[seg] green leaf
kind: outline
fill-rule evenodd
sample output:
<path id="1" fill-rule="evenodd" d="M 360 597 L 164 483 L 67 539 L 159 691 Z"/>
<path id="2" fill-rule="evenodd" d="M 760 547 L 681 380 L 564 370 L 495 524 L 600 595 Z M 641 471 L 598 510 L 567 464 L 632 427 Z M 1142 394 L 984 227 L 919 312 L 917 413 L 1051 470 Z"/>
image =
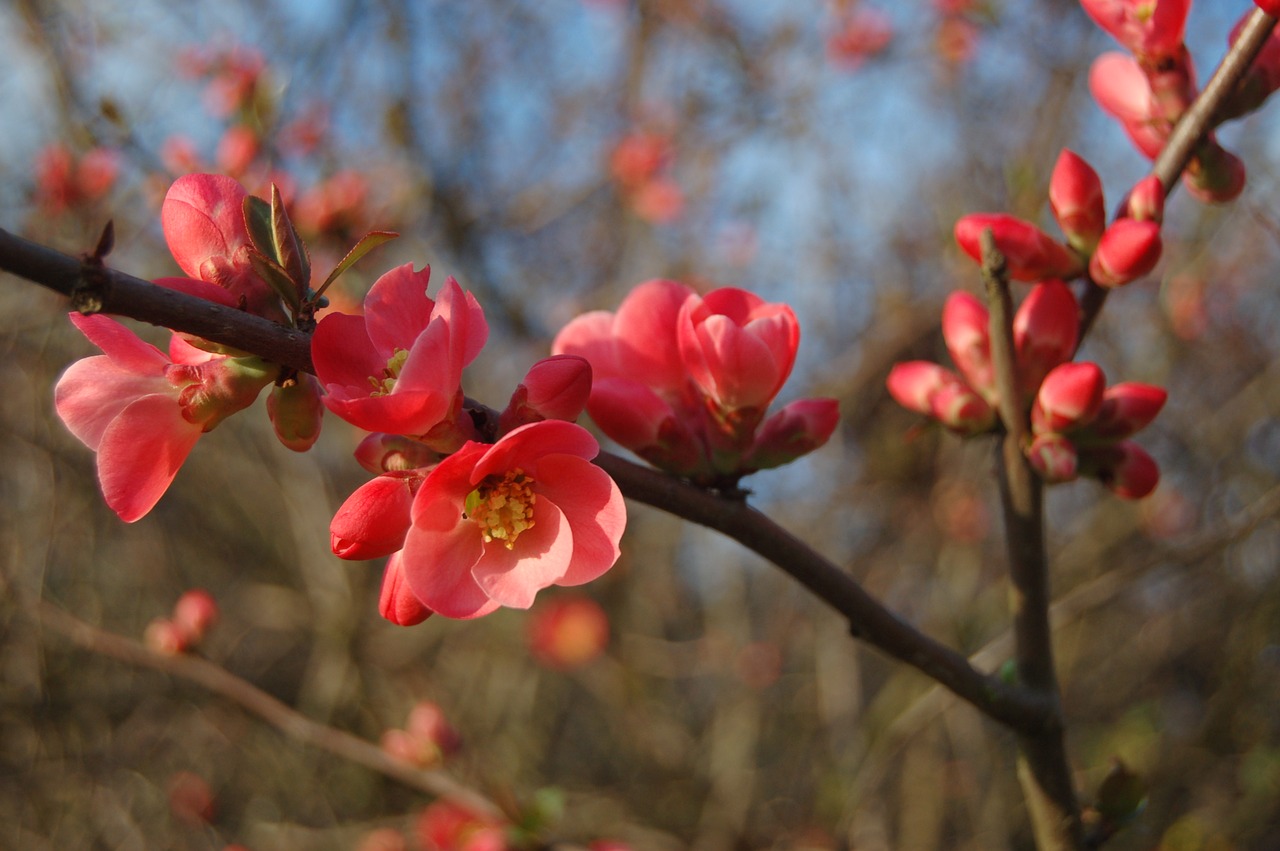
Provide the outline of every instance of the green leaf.
<path id="1" fill-rule="evenodd" d="M 1110 771 L 1100 785 L 1097 797 L 1096 808 L 1103 817 L 1116 826 L 1124 826 L 1144 809 L 1147 798 L 1147 788 L 1145 782 L 1141 776 L 1129 770 L 1122 761 L 1114 758 Z"/>
<path id="2" fill-rule="evenodd" d="M 398 237 L 399 233 L 380 231 L 374 231 L 364 235 L 333 270 L 312 297 L 313 301 L 319 298 L 330 285 L 336 279 L 362 257 L 376 247 Z"/>
<path id="3" fill-rule="evenodd" d="M 272 259 L 266 256 L 255 248 L 251 248 L 247 254 L 255 271 L 281 298 L 289 307 L 292 313 L 296 314 L 301 304 L 301 298 L 292 279 L 286 270 Z"/>
<path id="4" fill-rule="evenodd" d="M 253 246 L 262 256 L 270 259 L 279 264 L 279 258 L 276 252 L 273 234 L 271 205 L 262 199 L 248 194 L 243 201 L 243 210 L 246 227 Z"/>
<path id="5" fill-rule="evenodd" d="M 271 216 L 272 234 L 275 253 L 280 265 L 294 283 L 298 303 L 305 294 L 310 284 L 310 261 L 304 244 L 290 220 L 276 185 L 272 183 Z"/>

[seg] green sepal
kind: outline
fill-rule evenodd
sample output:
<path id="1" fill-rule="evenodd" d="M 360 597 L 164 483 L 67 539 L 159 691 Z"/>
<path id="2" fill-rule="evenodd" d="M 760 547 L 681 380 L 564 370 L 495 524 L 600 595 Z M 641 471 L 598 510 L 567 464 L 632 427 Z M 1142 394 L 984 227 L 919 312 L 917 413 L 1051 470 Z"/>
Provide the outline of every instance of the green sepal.
<path id="1" fill-rule="evenodd" d="M 287 271 L 277 262 L 255 248 L 249 248 L 248 256 L 255 271 L 281 298 L 290 309 L 291 313 L 297 313 L 301 303 L 301 299 L 294 282 Z"/>
<path id="2" fill-rule="evenodd" d="M 1147 786 L 1142 776 L 1129 770 L 1121 760 L 1115 758 L 1109 772 L 1100 785 L 1097 794 L 1096 809 L 1103 818 L 1117 827 L 1122 827 L 1144 810 L 1147 800 Z"/>
<path id="3" fill-rule="evenodd" d="M 321 297 L 326 289 L 342 274 L 367 253 L 378 246 L 398 237 L 399 233 L 382 231 L 374 231 L 366 234 L 351 248 L 341 262 L 336 266 L 323 283 L 310 298 L 313 303 Z"/>
<path id="4" fill-rule="evenodd" d="M 296 311 L 310 284 L 311 265 L 307 249 L 290 220 L 277 186 L 272 183 L 271 214 L 272 234 L 276 260 L 294 283 L 295 296 L 292 300 L 286 299 Z"/>
<path id="5" fill-rule="evenodd" d="M 273 235 L 271 204 L 253 195 L 246 195 L 243 201 L 243 212 L 246 227 L 253 247 L 264 256 L 278 263 L 279 259 L 276 252 Z"/>

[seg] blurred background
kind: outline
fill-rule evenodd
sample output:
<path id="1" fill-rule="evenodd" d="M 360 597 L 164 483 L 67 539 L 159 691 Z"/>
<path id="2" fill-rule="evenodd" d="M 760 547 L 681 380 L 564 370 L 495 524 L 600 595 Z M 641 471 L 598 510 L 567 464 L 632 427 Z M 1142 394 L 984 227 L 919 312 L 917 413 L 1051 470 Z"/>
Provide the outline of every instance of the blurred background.
<path id="1" fill-rule="evenodd" d="M 793 466 L 747 479 L 755 503 L 848 570 L 898 613 L 993 669 L 1008 656 L 1005 565 L 989 444 L 930 431 L 888 399 L 883 379 L 896 360 L 945 359 L 937 315 L 950 290 L 980 288 L 975 265 L 956 250 L 950 228 L 964 212 L 1007 211 L 1052 226 L 1045 189 L 1060 148 L 1071 147 L 1100 171 L 1112 206 L 1148 165 L 1087 94 L 1088 63 L 1113 45 L 1072 2 L 788 2 L 781 0 L 482 0 L 468 2 L 10 0 L 0 6 L 0 226 L 75 254 L 91 248 L 107 218 L 116 221 L 115 267 L 146 278 L 178 273 L 159 232 L 159 202 L 174 177 L 195 169 L 230 173 L 259 195 L 279 183 L 322 276 L 366 229 L 401 232 L 342 279 L 334 301 L 353 305 L 381 271 L 411 261 L 476 292 L 491 324 L 490 343 L 464 379 L 467 393 L 499 408 L 563 323 L 585 309 L 612 309 L 637 282 L 671 276 L 702 289 L 733 285 L 794 306 L 803 330 L 799 364 L 780 401 L 825 394 L 841 400 L 843 422 L 829 445 Z M 298 456 L 278 446 L 260 404 L 205 437 L 155 511 L 125 526 L 99 499 L 93 457 L 53 416 L 51 386 L 69 362 L 97 351 L 65 321 L 59 296 L 4 275 L 0 300 L 0 847 L 19 849 L 368 849 L 431 848 L 425 795 L 282 733 L 194 683 L 80 649 L 46 621 L 33 599 L 135 640 L 190 587 L 208 589 L 222 616 L 198 652 L 310 717 L 376 743 L 429 700 L 458 734 L 442 765 L 464 785 L 545 822 L 545 840 L 617 840 L 634 849 L 1030 849 L 1009 734 L 849 637 L 841 621 L 779 572 L 720 536 L 634 504 L 620 565 L 585 589 L 544 591 L 531 611 L 395 628 L 376 614 L 381 564 L 342 562 L 329 552 L 328 519 L 366 475 L 349 456 L 360 435 L 331 417 L 315 450 Z M 1280 367 L 1279 363 L 1280 130 L 1275 106 L 1219 132 L 1249 168 L 1249 186 L 1234 205 L 1204 208 L 1179 192 L 1169 204 L 1164 257 L 1155 274 L 1113 296 L 1083 350 L 1110 378 L 1166 385 L 1171 400 L 1141 441 L 1164 471 L 1152 497 L 1127 504 L 1088 480 L 1052 489 L 1048 499 L 1059 656 L 1072 759 L 1086 800 L 1117 757 L 1150 782 L 1147 810 L 1108 848 L 1201 851 L 1280 848 Z M 1205 80 L 1248 2 L 1198 2 L 1187 39 Z M 555 620 L 566 600 L 586 596 L 586 624 Z"/>

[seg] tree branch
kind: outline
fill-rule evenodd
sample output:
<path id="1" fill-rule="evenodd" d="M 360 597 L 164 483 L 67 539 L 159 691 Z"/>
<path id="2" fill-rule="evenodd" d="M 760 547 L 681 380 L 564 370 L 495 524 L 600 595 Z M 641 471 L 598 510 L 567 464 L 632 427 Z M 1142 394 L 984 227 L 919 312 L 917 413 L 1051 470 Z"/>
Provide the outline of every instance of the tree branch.
<path id="1" fill-rule="evenodd" d="M 972 667 L 965 657 L 914 628 L 869 595 L 851 576 L 745 503 L 720 497 L 659 472 L 602 452 L 596 462 L 617 481 L 624 495 L 726 534 L 777 565 L 849 620 L 852 634 L 928 675 L 992 718 L 1014 728 L 1036 731 L 1057 728 L 1062 721 L 1053 705 Z M 97 294 L 87 306 L 190 333 L 236 347 L 299 370 L 312 372 L 308 336 L 239 310 L 225 308 L 58 252 L 0 230 L 0 268 L 82 301 L 86 292 Z"/>
<path id="2" fill-rule="evenodd" d="M 292 739 L 324 750 L 429 795 L 447 797 L 482 815 L 502 819 L 507 817 L 496 804 L 473 790 L 463 786 L 444 772 L 418 769 L 389 755 L 377 745 L 343 731 L 312 720 L 243 679 L 212 662 L 196 656 L 161 654 L 135 640 L 99 629 L 44 600 L 34 602 L 34 614 L 42 627 L 58 633 L 84 649 L 134 665 L 151 668 L 194 683 L 239 706 L 270 724 Z"/>
<path id="3" fill-rule="evenodd" d="M 1006 431 L 1000 443 L 998 474 L 1009 562 L 1016 668 L 1019 683 L 1050 704 L 1060 723 L 1046 730 L 1018 729 L 1020 756 L 1017 770 L 1040 851 L 1073 851 L 1082 847 L 1083 837 L 1079 806 L 1066 753 L 1049 618 L 1049 568 L 1044 537 L 1043 486 L 1025 458 L 1023 449 L 1028 427 L 1025 407 L 1019 395 L 1012 328 L 1012 306 L 1005 260 L 997 248 L 990 228 L 981 234 L 982 272 L 988 298 L 991 350 L 1001 418 Z"/>

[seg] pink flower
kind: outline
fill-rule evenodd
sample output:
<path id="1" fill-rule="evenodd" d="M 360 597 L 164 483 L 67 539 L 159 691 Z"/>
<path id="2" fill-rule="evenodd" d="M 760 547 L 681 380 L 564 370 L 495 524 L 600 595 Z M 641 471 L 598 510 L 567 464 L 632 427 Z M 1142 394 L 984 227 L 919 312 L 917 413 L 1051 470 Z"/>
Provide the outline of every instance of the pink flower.
<path id="1" fill-rule="evenodd" d="M 618 142 L 610 157 L 610 169 L 615 179 L 625 188 L 635 189 L 649 182 L 671 163 L 673 156 L 671 140 L 667 135 L 641 131 L 631 133 Z"/>
<path id="2" fill-rule="evenodd" d="M 799 326 L 794 314 L 787 305 L 766 302 L 749 292 L 732 288 L 722 288 L 709 293 L 704 299 L 692 294 L 684 302 L 677 320 L 677 337 L 681 359 L 703 394 L 722 410 L 731 411 L 745 408 L 762 409 L 767 407 L 790 374 L 799 344 Z"/>
<path id="3" fill-rule="evenodd" d="M 534 610 L 528 623 L 528 642 L 534 658 L 545 666 L 558 670 L 568 670 L 580 667 L 595 659 L 604 651 L 609 639 L 609 623 L 607 615 L 598 603 L 587 597 L 574 594 L 565 594 L 548 601 Z"/>
<path id="4" fill-rule="evenodd" d="M 70 149 L 62 143 L 53 143 L 42 149 L 37 155 L 35 164 L 36 192 L 37 201 L 50 213 L 58 214 L 68 209 L 94 201 L 106 194 L 114 184 L 119 171 L 119 153 L 107 148 L 93 148 L 77 161 Z"/>
<path id="5" fill-rule="evenodd" d="M 796 457 L 803 447 L 817 448 L 829 437 L 835 425 L 833 403 L 796 409 L 773 425 L 765 444 L 754 443 L 768 407 L 793 368 L 800 332 L 793 312 L 785 305 L 768 303 L 745 291 L 729 288 L 715 290 L 703 298 L 678 281 L 654 280 L 637 286 L 613 314 L 599 310 L 579 316 L 563 328 L 553 344 L 553 352 L 578 355 L 590 362 L 594 376 L 588 410 L 593 420 L 610 437 L 661 468 L 706 484 L 729 484 L 747 473 Z"/>
<path id="6" fill-rule="evenodd" d="M 108 317 L 70 314 L 71 322 L 105 353 L 72 363 L 55 386 L 55 408 L 68 429 L 97 454 L 98 478 L 107 504 L 126 522 L 134 522 L 149 512 L 166 490 L 201 434 L 229 415 L 250 405 L 264 386 L 273 380 L 275 369 L 257 359 L 235 359 L 212 355 L 192 347 L 176 336 L 171 340 L 169 357 Z"/>
<path id="7" fill-rule="evenodd" d="M 941 366 L 927 361 L 912 361 L 895 364 L 886 379 L 887 389 L 897 402 L 912 411 L 931 417 L 952 431 L 965 436 L 983 433 L 991 430 L 996 421 L 995 410 L 985 399 L 958 376 Z"/>
<path id="8" fill-rule="evenodd" d="M 269 318 L 282 317 L 278 296 L 254 271 L 249 256 L 251 242 L 244 216 L 244 200 L 249 193 L 231 177 L 208 174 L 189 174 L 177 179 L 171 186 L 162 205 L 161 220 L 167 245 L 180 268 L 190 277 L 226 289 L 234 299 L 243 299 L 247 310 Z M 173 282 L 163 278 L 159 283 L 168 286 Z"/>
<path id="9" fill-rule="evenodd" d="M 506 851 L 509 847 L 505 837 L 504 825 L 499 821 L 477 814 L 462 804 L 442 798 L 429 805 L 419 817 L 417 827 L 420 843 L 424 851 Z"/>
<path id="10" fill-rule="evenodd" d="M 220 615 L 218 606 L 211 594 L 203 589 L 195 588 L 185 592 L 175 603 L 172 620 L 175 626 L 183 635 L 189 647 L 200 643 L 211 628 L 218 622 Z"/>
<path id="11" fill-rule="evenodd" d="M 449 277 L 436 302 L 425 295 L 430 269 L 415 273 L 409 263 L 381 276 L 365 297 L 363 315 L 328 314 L 318 325 L 311 344 L 316 373 L 326 392 L 324 404 L 338 416 L 367 431 L 416 436 L 424 435 L 451 417 L 458 396 L 462 369 L 475 358 L 487 339 L 488 329 L 480 305 Z"/>
<path id="12" fill-rule="evenodd" d="M 1163 58 L 1178 52 L 1182 45 L 1185 22 L 1191 0 L 1080 0 L 1085 12 L 1104 30 L 1137 56 L 1154 64 Z"/>
<path id="13" fill-rule="evenodd" d="M 625 506 L 616 484 L 589 460 L 599 452 L 597 443 L 582 427 L 559 420 L 546 420 L 517 428 L 492 445 L 469 442 L 438 465 L 424 481 L 412 505 L 412 522 L 401 553 L 401 566 L 409 588 L 425 607 L 451 618 L 474 618 L 502 606 L 529 608 L 537 591 L 551 585 L 573 586 L 593 580 L 611 567 L 620 555 L 618 543 L 625 525 Z"/>

